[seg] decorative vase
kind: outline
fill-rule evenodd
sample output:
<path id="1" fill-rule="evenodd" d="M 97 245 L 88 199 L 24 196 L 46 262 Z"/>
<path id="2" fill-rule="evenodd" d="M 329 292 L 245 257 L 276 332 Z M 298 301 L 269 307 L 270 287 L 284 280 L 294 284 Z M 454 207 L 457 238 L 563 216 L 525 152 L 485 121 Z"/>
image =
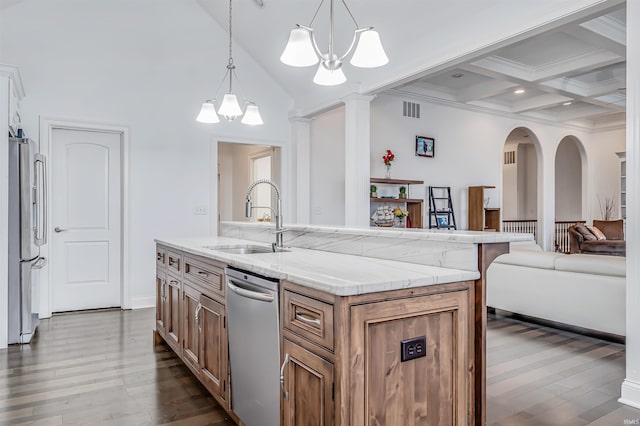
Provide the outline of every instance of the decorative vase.
<path id="1" fill-rule="evenodd" d="M 390 174 L 391 164 L 385 164 L 386 171 L 385 172 L 385 178 L 390 180 L 391 176 Z"/>

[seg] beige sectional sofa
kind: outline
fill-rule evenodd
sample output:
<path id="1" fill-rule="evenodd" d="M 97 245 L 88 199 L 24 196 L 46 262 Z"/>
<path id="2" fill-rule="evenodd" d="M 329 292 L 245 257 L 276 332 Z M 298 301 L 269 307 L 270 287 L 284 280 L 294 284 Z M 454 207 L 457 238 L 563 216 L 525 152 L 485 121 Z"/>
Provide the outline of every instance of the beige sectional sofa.
<path id="1" fill-rule="evenodd" d="M 498 257 L 489 268 L 487 274 L 487 306 L 536 318 L 582 328 L 598 332 L 621 336 L 625 336 L 625 294 L 626 266 L 624 257 L 578 254 L 567 255 L 543 251 L 533 244 L 525 245 L 514 244 L 510 253 Z"/>

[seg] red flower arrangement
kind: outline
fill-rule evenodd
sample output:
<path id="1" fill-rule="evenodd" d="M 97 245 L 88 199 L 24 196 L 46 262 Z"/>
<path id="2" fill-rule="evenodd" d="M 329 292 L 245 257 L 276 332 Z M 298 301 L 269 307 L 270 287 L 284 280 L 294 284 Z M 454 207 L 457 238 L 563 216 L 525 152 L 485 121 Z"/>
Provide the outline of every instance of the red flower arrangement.
<path id="1" fill-rule="evenodd" d="M 386 153 L 382 158 L 384 162 L 385 166 L 391 166 L 391 162 L 394 160 L 395 156 L 392 152 L 392 151 L 388 149 L 387 148 Z"/>

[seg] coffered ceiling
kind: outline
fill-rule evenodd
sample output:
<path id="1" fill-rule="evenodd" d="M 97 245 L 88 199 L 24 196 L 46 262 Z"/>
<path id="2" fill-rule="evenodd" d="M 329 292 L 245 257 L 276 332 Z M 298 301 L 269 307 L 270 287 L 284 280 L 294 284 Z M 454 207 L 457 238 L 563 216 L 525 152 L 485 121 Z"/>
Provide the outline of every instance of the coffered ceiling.
<path id="1" fill-rule="evenodd" d="M 372 69 L 355 68 L 347 62 L 343 66 L 348 82 L 331 88 L 311 83 L 316 67 L 295 68 L 284 65 L 279 60 L 291 29 L 297 23 L 308 25 L 321 0 L 234 0 L 234 43 L 243 49 L 293 98 L 296 115 L 309 116 L 340 104 L 340 99 L 351 93 L 375 94 L 391 90 L 420 97 L 506 114 L 519 114 L 568 123 L 587 128 L 612 126 L 624 116 L 624 92 L 617 90 L 625 87 L 625 0 L 398 0 L 346 0 L 360 26 L 374 26 L 379 32 L 390 62 L 383 67 Z M 341 2 L 336 0 L 335 27 L 336 50 L 343 53 L 351 40 L 353 26 Z M 219 0 L 195 0 L 217 24 L 226 30 L 228 2 Z M 328 1 L 324 1 L 313 26 L 320 46 L 326 48 L 328 41 Z M 522 95 L 514 96 L 512 91 L 521 86 L 526 90 Z M 459 79 L 452 78 L 453 74 L 463 74 Z M 245 64 L 237 63 L 240 73 Z"/>
<path id="2" fill-rule="evenodd" d="M 626 79 L 626 14 L 623 6 L 599 16 L 573 22 L 560 27 L 483 54 L 432 74 L 421 77 L 391 90 L 394 92 L 417 96 L 432 100 L 450 102 L 500 113 L 513 114 L 596 129 L 603 129 L 621 125 L 625 123 Z"/>

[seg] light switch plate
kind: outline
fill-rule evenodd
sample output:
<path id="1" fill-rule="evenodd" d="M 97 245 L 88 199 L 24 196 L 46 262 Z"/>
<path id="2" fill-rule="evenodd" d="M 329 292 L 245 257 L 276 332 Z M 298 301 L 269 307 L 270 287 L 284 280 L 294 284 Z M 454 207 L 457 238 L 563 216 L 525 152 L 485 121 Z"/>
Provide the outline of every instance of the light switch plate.
<path id="1" fill-rule="evenodd" d="M 194 209 L 194 215 L 207 215 L 208 213 L 208 208 L 206 205 L 202 205 L 200 206 L 196 206 Z"/>

